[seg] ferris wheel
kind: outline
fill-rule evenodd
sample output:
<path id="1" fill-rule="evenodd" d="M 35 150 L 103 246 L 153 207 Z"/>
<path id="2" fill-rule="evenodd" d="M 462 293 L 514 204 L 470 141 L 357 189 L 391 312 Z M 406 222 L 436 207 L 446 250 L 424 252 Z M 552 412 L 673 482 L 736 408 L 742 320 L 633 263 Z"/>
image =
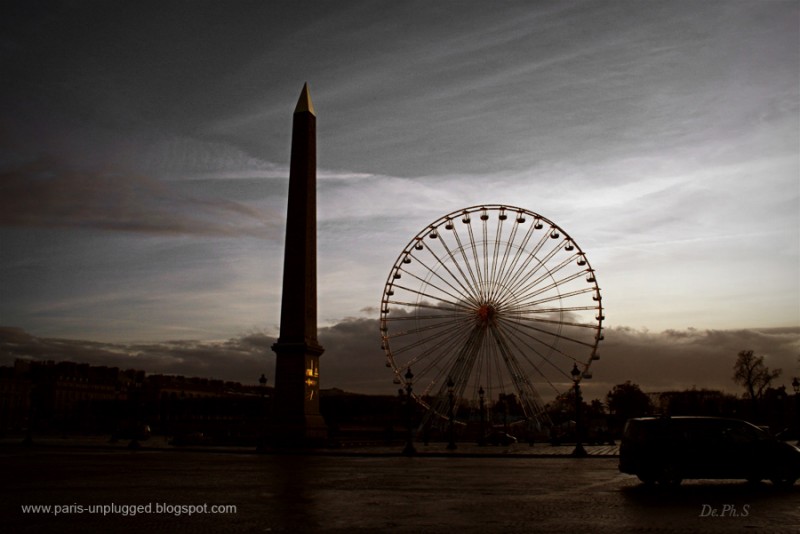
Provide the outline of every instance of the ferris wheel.
<path id="1" fill-rule="evenodd" d="M 413 381 L 413 398 L 426 409 L 422 425 L 440 425 L 446 418 L 467 426 L 479 419 L 524 424 L 538 430 L 550 425 L 543 400 L 562 393 L 582 378 L 591 378 L 591 363 L 599 358 L 597 347 L 602 338 L 603 308 L 597 278 L 583 250 L 561 227 L 539 214 L 517 207 L 501 205 L 479 205 L 452 212 L 431 223 L 410 240 L 392 266 L 383 291 L 380 314 L 382 347 L 397 384 Z"/>

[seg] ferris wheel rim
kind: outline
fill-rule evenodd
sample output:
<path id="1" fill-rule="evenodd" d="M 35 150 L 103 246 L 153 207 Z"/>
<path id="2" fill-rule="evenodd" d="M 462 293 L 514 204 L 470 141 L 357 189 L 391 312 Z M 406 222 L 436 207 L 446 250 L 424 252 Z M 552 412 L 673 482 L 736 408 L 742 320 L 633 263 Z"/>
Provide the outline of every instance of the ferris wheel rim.
<path id="1" fill-rule="evenodd" d="M 477 218 L 485 223 L 490 213 L 497 213 L 500 221 L 513 217 L 519 227 L 531 218 L 529 233 L 534 229 L 543 229 L 547 225 L 546 235 L 562 244 L 556 251 L 564 250 L 575 251 L 570 257 L 579 258 L 578 265 L 586 268 L 577 271 L 579 275 L 587 274 L 588 288 L 574 291 L 566 296 L 574 296 L 580 293 L 594 293 L 592 305 L 575 309 L 596 311 L 596 324 L 576 324 L 562 321 L 559 328 L 566 324 L 571 328 L 584 327 L 594 330 L 593 341 L 581 342 L 589 351 L 584 361 L 573 358 L 576 368 L 580 365 L 581 374 L 575 380 L 579 383 L 584 377 L 589 378 L 592 362 L 596 360 L 599 343 L 603 338 L 602 334 L 604 317 L 600 288 L 592 267 L 584 251 L 563 227 L 543 215 L 524 208 L 505 204 L 479 204 L 453 211 L 436 219 L 421 230 L 404 246 L 392 265 L 383 288 L 380 311 L 380 325 L 382 340 L 382 348 L 387 358 L 387 366 L 392 368 L 396 383 L 405 383 L 408 379 L 402 374 L 410 370 L 415 361 L 402 363 L 397 360 L 398 355 L 392 352 L 391 343 L 392 336 L 388 335 L 391 297 L 397 288 L 413 293 L 416 292 L 396 282 L 407 272 L 402 269 L 406 262 L 410 262 L 413 252 L 422 250 L 426 239 L 438 239 L 440 230 L 453 230 L 454 222 L 459 221 L 469 226 L 473 215 L 478 214 Z M 448 304 L 458 307 L 460 297 L 469 302 L 471 295 L 463 293 L 451 285 L 448 289 L 437 288 L 443 295 L 452 290 L 454 300 Z M 472 237 L 472 230 L 470 229 L 470 245 L 460 245 L 455 251 L 463 255 L 467 251 L 475 253 L 478 247 Z M 559 284 L 545 265 L 547 273 L 540 278 L 548 276 L 554 281 L 549 286 L 558 290 Z M 548 312 L 559 312 L 563 320 L 564 311 L 573 311 L 569 308 L 543 308 Z M 421 297 L 427 296 L 424 292 L 416 291 L 418 302 L 413 306 L 423 309 L 426 305 L 420 302 Z M 561 301 L 561 293 L 541 300 L 537 305 L 552 300 Z M 531 323 L 540 320 L 542 324 L 558 322 L 545 318 L 529 319 Z M 512 249 L 512 244 L 499 241 L 505 245 L 504 254 L 508 254 Z M 492 314 L 497 311 L 488 306 L 478 312 Z M 413 395 L 417 402 L 427 405 L 418 392 Z M 454 269 L 462 270 L 449 250 Z M 484 225 L 484 255 L 487 243 Z M 517 257 L 525 250 L 520 245 Z M 533 307 L 525 312 L 518 312 L 533 314 Z M 497 336 L 500 329 L 490 329 Z M 424 284 L 428 284 L 427 280 L 417 277 Z M 493 291 L 500 291 L 496 288 L 489 287 Z M 459 276 L 467 277 L 462 271 Z M 453 279 L 458 279 L 458 275 L 453 275 Z M 536 328 L 526 324 L 527 328 Z M 512 343 L 518 341 L 510 338 Z M 529 257 L 535 259 L 535 254 Z M 493 279 L 491 284 L 497 283 Z M 496 242 L 495 249 L 499 246 Z"/>

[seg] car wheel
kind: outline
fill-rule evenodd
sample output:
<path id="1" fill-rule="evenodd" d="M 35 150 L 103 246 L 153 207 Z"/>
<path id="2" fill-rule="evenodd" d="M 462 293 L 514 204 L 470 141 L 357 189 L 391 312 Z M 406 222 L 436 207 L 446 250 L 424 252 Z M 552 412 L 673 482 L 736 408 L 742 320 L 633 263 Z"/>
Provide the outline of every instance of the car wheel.
<path id="1" fill-rule="evenodd" d="M 777 476 L 775 477 L 769 478 L 773 485 L 777 487 L 786 488 L 791 487 L 797 481 L 797 476 Z"/>
<path id="2" fill-rule="evenodd" d="M 652 476 L 639 474 L 640 475 L 637 475 L 640 481 L 647 486 L 651 486 L 655 485 L 656 481 L 656 478 Z"/>
<path id="3" fill-rule="evenodd" d="M 666 486 L 670 486 L 675 487 L 680 485 L 682 481 L 682 478 L 677 467 L 673 464 L 666 464 L 662 469 L 658 480 L 661 485 Z"/>

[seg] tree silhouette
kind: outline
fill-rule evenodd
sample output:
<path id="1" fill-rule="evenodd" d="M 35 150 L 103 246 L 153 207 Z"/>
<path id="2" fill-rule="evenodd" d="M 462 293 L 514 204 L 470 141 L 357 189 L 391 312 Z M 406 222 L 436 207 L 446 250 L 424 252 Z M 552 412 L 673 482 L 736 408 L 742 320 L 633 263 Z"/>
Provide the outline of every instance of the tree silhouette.
<path id="1" fill-rule="evenodd" d="M 651 412 L 652 408 L 652 404 L 649 397 L 640 388 L 637 384 L 626 381 L 625 383 L 616 385 L 606 396 L 606 401 L 610 413 L 615 416 L 620 425 L 629 418 L 642 416 Z"/>
<path id="2" fill-rule="evenodd" d="M 764 392 L 770 385 L 772 381 L 782 374 L 782 369 L 771 370 L 764 364 L 764 356 L 755 356 L 752 350 L 740 351 L 734 366 L 734 373 L 733 378 L 736 383 L 743 386 L 746 391 L 746 395 L 750 398 L 754 417 L 758 415 L 758 403 Z"/>

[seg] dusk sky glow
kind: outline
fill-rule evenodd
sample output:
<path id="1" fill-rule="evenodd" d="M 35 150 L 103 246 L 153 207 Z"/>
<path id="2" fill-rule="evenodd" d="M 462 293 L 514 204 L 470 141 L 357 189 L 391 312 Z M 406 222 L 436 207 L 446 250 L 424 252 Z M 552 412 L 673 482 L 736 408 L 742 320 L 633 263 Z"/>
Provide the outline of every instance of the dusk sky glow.
<path id="1" fill-rule="evenodd" d="M 278 330 L 292 111 L 304 82 L 309 84 L 318 126 L 318 272 L 322 386 L 391 394 L 394 390 L 379 347 L 378 308 L 388 272 L 410 238 L 444 213 L 479 204 L 509 204 L 542 214 L 567 230 L 589 257 L 603 294 L 607 331 L 589 395 L 600 395 L 628 378 L 650 389 L 714 387 L 737 391 L 730 378 L 737 351 L 748 348 L 767 356 L 767 365 L 785 369 L 778 386 L 800 373 L 800 10 L 797 1 L 695 1 L 433 2 L 294 2 L 6 2 L 0 22 L 0 102 L 0 366 L 18 357 L 61 359 L 254 382 L 262 371 L 271 374 L 275 358 L 269 347 Z"/>

